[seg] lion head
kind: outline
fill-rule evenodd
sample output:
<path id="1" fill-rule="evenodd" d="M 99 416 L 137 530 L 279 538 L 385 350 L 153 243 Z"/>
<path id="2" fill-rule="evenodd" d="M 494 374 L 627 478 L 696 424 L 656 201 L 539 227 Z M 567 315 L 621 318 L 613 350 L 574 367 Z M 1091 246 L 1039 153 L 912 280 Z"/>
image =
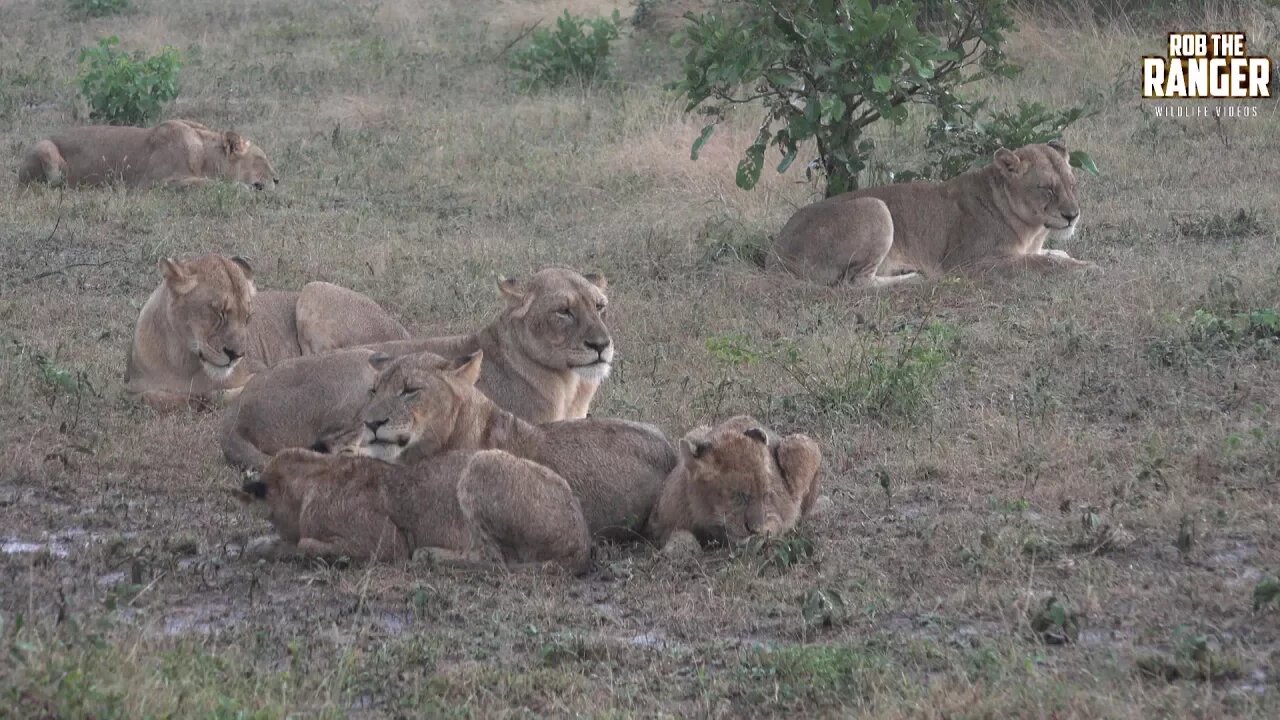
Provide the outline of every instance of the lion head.
<path id="1" fill-rule="evenodd" d="M 225 157 L 224 175 L 228 180 L 240 183 L 258 190 L 272 188 L 280 182 L 265 152 L 261 147 L 232 131 L 225 131 L 222 140 L 222 151 Z"/>
<path id="2" fill-rule="evenodd" d="M 370 363 L 379 373 L 367 404 L 360 417 L 362 427 L 358 453 L 393 462 L 410 446 L 420 448 L 427 457 L 445 449 L 460 412 L 469 399 L 481 372 L 482 353 L 478 352 L 451 362 L 428 352 L 393 359 L 383 354 L 371 356 Z"/>
<path id="3" fill-rule="evenodd" d="M 1080 213 L 1076 192 L 1076 182 L 1065 145 L 1057 140 L 1044 144 L 1027 145 L 1015 151 L 1000 148 L 995 155 L 995 163 L 1007 194 L 1008 208 L 1015 218 L 1030 226 L 1047 228 L 1057 238 L 1065 238 L 1074 233 Z"/>
<path id="4" fill-rule="evenodd" d="M 792 528 L 801 515 L 803 502 L 816 478 L 822 455 L 816 443 L 806 435 L 791 435 L 780 439 L 748 416 L 737 416 L 712 429 L 703 427 L 693 430 L 682 439 L 680 467 L 674 472 L 681 474 L 686 490 L 687 509 L 694 533 L 702 538 L 740 542 L 754 535 L 778 535 Z"/>
<path id="5" fill-rule="evenodd" d="M 256 292 L 252 282 L 253 270 L 245 258 L 209 254 L 190 260 L 163 259 L 159 264 L 168 296 L 165 311 L 168 322 L 174 333 L 182 338 L 188 351 L 197 358 L 206 374 L 215 381 L 222 381 L 229 377 L 245 354 L 247 329 L 252 313 L 253 298 Z"/>
<path id="6" fill-rule="evenodd" d="M 312 483 L 323 482 L 335 476 L 335 461 L 333 456 L 317 453 L 307 449 L 289 448 L 277 453 L 267 464 L 257 479 L 246 481 L 241 489 L 231 491 L 254 514 L 271 522 L 283 538 L 295 544 L 300 537 L 299 516 L 306 486 Z"/>
<path id="7" fill-rule="evenodd" d="M 549 268 L 538 271 L 524 284 L 514 278 L 504 278 L 497 286 L 507 302 L 500 323 L 503 332 L 536 363 L 557 371 L 570 370 L 586 380 L 600 381 L 608 376 L 614 354 L 613 342 L 605 322 L 608 300 L 604 292 L 607 286 L 606 278 L 597 274 L 581 275 L 568 269 Z"/>

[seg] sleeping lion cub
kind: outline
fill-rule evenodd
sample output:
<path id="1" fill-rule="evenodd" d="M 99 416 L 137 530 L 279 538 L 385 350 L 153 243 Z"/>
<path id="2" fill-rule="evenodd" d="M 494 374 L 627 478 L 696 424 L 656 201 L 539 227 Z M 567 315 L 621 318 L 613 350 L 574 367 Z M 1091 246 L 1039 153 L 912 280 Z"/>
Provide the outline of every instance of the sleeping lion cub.
<path id="1" fill-rule="evenodd" d="M 210 254 L 188 260 L 163 259 L 160 263 L 163 280 L 144 304 L 138 319 L 124 374 L 126 390 L 158 410 L 174 409 L 186 406 L 206 406 L 237 393 L 254 373 L 287 358 L 348 346 L 408 337 L 404 327 L 365 295 L 325 282 L 308 283 L 300 292 L 255 291 L 252 266 L 243 258 Z"/>
<path id="2" fill-rule="evenodd" d="M 942 183 L 913 182 L 870 188 L 829 198 L 798 210 L 779 233 L 767 262 L 771 268 L 781 267 L 802 278 L 827 285 L 882 286 L 916 278 L 920 274 L 933 276 L 955 271 L 977 272 L 1024 269 L 1047 271 L 1095 267 L 1060 250 L 1045 250 L 1043 245 L 1050 233 L 1065 238 L 1074 233 L 1080 214 L 1074 178 L 1065 146 L 1056 141 L 1041 145 L 1029 145 L 1015 151 L 997 150 L 993 164 Z"/>
<path id="3" fill-rule="evenodd" d="M 275 455 L 258 481 L 246 483 L 238 496 L 272 523 L 283 541 L 304 555 L 322 557 L 345 556 L 355 560 L 404 562 L 417 551 L 427 553 L 433 560 L 469 564 L 504 564 L 509 566 L 554 561 L 576 575 L 590 566 L 590 539 L 577 501 L 563 479 L 544 467 L 497 450 L 449 453 L 428 463 L 405 468 L 369 458 L 327 455 L 293 448 Z"/>
<path id="4" fill-rule="evenodd" d="M 813 512 L 820 488 L 818 473 L 822 455 L 816 442 L 802 434 L 779 438 L 748 416 L 736 416 L 711 429 L 704 427 L 691 431 L 680 442 L 680 463 L 668 476 L 657 504 L 650 516 L 644 533 L 663 549 L 692 535 L 701 544 L 713 541 L 739 543 L 754 535 L 779 535 L 793 528 L 800 518 Z"/>
<path id="5" fill-rule="evenodd" d="M 564 478 L 579 499 L 590 532 L 620 539 L 636 539 L 668 473 L 676 466 L 676 452 L 662 432 L 654 426 L 624 420 L 589 418 L 533 425 L 500 408 L 475 388 L 481 373 L 483 353 L 478 352 L 442 370 L 436 357 L 428 353 L 397 358 L 373 358 L 380 370 L 370 402 L 362 411 L 355 452 L 410 465 L 456 449 L 499 449 L 546 466 Z"/>

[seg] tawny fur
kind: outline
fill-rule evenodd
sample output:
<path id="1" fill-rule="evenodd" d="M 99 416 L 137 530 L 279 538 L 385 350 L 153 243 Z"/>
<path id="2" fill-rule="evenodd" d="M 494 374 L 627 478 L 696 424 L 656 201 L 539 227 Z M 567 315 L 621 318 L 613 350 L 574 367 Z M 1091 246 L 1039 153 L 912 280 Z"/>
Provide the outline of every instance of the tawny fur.
<path id="1" fill-rule="evenodd" d="M 124 374 L 126 390 L 158 410 L 211 405 L 234 396 L 254 374 L 285 359 L 336 348 L 407 337 L 407 331 L 372 300 L 351 290 L 323 282 L 308 283 L 300 292 L 267 291 L 259 293 L 254 289 L 252 268 L 243 259 L 211 254 L 188 260 L 163 259 L 160 263 L 163 280 L 144 304 L 138 319 Z"/>
<path id="2" fill-rule="evenodd" d="M 1050 271 L 1091 267 L 1059 250 L 1044 250 L 1047 236 L 1069 237 L 1077 226 L 1079 214 L 1075 180 L 1065 147 L 1056 142 L 1023 147 L 1014 152 L 1000 148 L 993 164 L 942 183 L 915 182 L 870 188 L 829 198 L 798 210 L 779 233 L 767 261 L 770 268 L 780 268 L 814 282 L 831 285 L 880 286 L 918 277 L 957 272 L 975 273 L 1029 269 Z"/>
<path id="3" fill-rule="evenodd" d="M 261 507 L 284 541 L 303 555 L 360 560 L 402 562 L 421 551 L 436 559 L 454 562 L 515 566 L 554 561 L 576 575 L 590 566 L 590 539 L 577 501 L 563 479 L 544 467 L 500 451 L 450 453 L 429 464 L 403 467 L 364 457 L 327 455 L 293 448 L 279 453 L 267 464 L 260 481 L 237 493 L 245 503 Z"/>
<path id="4" fill-rule="evenodd" d="M 118 183 L 131 187 L 143 188 L 159 185 L 182 188 L 222 179 L 258 189 L 273 188 L 278 182 L 278 177 L 263 149 L 232 131 L 218 132 L 190 120 L 170 120 L 151 128 L 111 126 L 89 126 L 72 128 L 37 143 L 19 166 L 18 180 L 21 185 L 36 183 L 71 186 L 95 186 Z"/>
<path id="5" fill-rule="evenodd" d="M 504 279 L 498 287 L 508 306 L 494 322 L 474 335 L 384 342 L 362 346 L 392 359 L 426 351 L 452 358 L 484 350 L 485 360 L 477 386 L 500 406 L 533 423 L 585 417 L 599 382 L 607 373 L 613 355 L 611 338 L 603 320 L 605 279 L 595 275 L 583 276 L 569 270 L 550 268 L 539 272 L 526 284 Z M 375 372 L 369 364 L 351 360 L 355 356 L 326 354 L 293 359 L 255 377 L 230 407 L 223 422 L 221 440 L 226 461 L 235 466 L 259 469 L 269 456 L 286 447 L 329 446 L 335 428 L 347 428 L 366 403 Z M 560 314 L 567 309 L 572 320 Z"/>
<path id="6" fill-rule="evenodd" d="M 644 533 L 662 548 L 690 533 L 700 542 L 741 542 L 754 535 L 778 536 L 794 527 L 800 518 L 813 512 L 820 490 L 819 472 L 822 455 L 816 442 L 801 433 L 780 438 L 749 416 L 736 416 L 713 428 L 697 428 L 681 439 L 679 463 L 666 478 L 659 501 L 650 516 Z"/>
<path id="7" fill-rule="evenodd" d="M 613 419 L 585 418 L 533 425 L 500 408 L 474 387 L 484 361 L 481 352 L 444 371 L 428 356 L 406 356 L 388 364 L 376 380 L 374 397 L 363 412 L 358 452 L 411 465 L 453 450 L 495 448 L 540 463 L 565 478 L 579 500 L 591 533 L 622 539 L 636 539 L 669 471 L 676 465 L 676 452 L 662 432 L 652 425 Z"/>

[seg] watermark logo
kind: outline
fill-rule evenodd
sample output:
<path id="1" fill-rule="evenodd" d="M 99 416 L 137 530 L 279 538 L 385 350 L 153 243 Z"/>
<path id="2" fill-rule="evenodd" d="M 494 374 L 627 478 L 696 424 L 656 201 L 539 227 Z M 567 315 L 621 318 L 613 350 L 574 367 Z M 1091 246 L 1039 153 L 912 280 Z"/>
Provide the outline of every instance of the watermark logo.
<path id="1" fill-rule="evenodd" d="M 1247 39 L 1242 32 L 1184 33 L 1169 33 L 1169 57 L 1151 56 L 1142 58 L 1142 98 L 1181 100 L 1271 98 L 1271 58 L 1264 55 L 1249 56 Z"/>

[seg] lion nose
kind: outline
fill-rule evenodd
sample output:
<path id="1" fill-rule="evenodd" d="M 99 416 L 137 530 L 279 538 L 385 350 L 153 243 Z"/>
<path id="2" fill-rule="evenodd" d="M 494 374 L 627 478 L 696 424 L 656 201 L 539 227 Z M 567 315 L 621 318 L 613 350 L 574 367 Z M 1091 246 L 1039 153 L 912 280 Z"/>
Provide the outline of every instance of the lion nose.
<path id="1" fill-rule="evenodd" d="M 279 178 L 273 178 L 273 183 L 274 185 L 278 185 L 280 181 Z"/>
<path id="2" fill-rule="evenodd" d="M 233 363 L 242 357 L 243 357 L 243 353 L 237 351 L 233 349 L 228 347 L 224 347 L 223 350 L 229 361 L 229 362 Z"/>
<path id="3" fill-rule="evenodd" d="M 258 190 L 262 190 L 264 187 L 264 183 L 260 181 L 255 181 L 253 184 L 254 189 Z"/>
<path id="4" fill-rule="evenodd" d="M 378 420 L 373 420 L 365 421 L 365 426 L 372 432 L 376 434 L 378 429 L 387 423 L 387 419 L 380 419 Z"/>
<path id="5" fill-rule="evenodd" d="M 1075 221 L 1079 214 L 1078 212 L 1062 212 L 1062 217 L 1070 223 Z"/>
<path id="6" fill-rule="evenodd" d="M 588 348 L 593 350 L 600 354 L 601 354 L 611 345 L 611 340 L 607 339 L 602 340 L 587 340 L 583 342 Z"/>

